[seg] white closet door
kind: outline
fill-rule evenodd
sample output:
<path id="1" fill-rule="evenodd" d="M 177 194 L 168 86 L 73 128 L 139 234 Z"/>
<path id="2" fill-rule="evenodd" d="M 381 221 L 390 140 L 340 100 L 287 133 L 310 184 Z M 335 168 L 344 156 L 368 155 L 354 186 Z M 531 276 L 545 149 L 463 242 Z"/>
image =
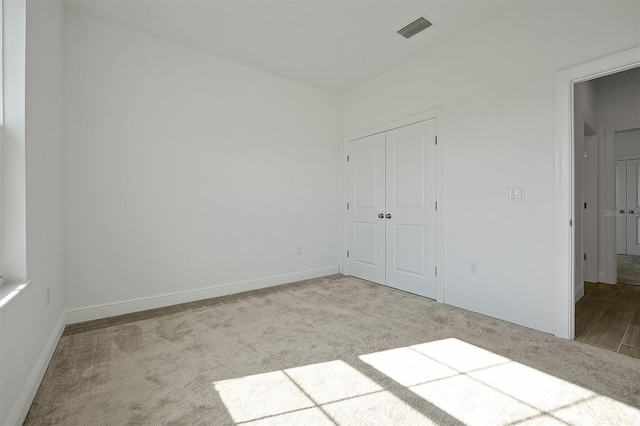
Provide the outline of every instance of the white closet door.
<path id="1" fill-rule="evenodd" d="M 616 236 L 617 254 L 627 254 L 627 181 L 627 160 L 618 160 L 616 164 Z"/>
<path id="2" fill-rule="evenodd" d="M 640 256 L 640 228 L 639 224 L 640 220 L 640 160 L 627 160 L 627 216 L 627 235 L 626 239 L 627 243 L 627 254 L 630 255 Z"/>
<path id="3" fill-rule="evenodd" d="M 358 277 L 381 284 L 385 284 L 385 221 L 384 216 L 378 217 L 385 214 L 385 134 L 381 133 L 351 142 L 348 149 L 349 161 L 347 167 L 347 198 L 350 204 L 347 214 L 347 247 L 349 247 L 348 268 L 349 274 Z"/>
<path id="4" fill-rule="evenodd" d="M 436 299 L 436 216 L 435 203 L 437 199 L 436 149 L 435 140 L 437 127 L 435 119 L 392 130 L 386 133 L 386 284 L 395 288 Z"/>

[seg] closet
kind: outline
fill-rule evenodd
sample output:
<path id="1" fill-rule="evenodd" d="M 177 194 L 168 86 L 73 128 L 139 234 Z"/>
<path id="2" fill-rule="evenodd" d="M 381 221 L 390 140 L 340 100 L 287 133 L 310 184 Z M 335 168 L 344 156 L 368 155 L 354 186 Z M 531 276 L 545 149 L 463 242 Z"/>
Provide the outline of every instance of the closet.
<path id="1" fill-rule="evenodd" d="M 640 186 L 640 159 L 630 159 L 628 160 L 618 160 L 616 164 L 617 180 L 616 178 L 617 202 L 617 253 L 620 254 L 640 256 L 640 198 L 639 194 Z"/>
<path id="2" fill-rule="evenodd" d="M 346 183 L 345 187 L 346 205 L 345 227 L 346 263 L 348 274 L 371 281 L 432 298 L 437 298 L 437 193 L 437 119 L 433 118 L 347 142 Z"/>

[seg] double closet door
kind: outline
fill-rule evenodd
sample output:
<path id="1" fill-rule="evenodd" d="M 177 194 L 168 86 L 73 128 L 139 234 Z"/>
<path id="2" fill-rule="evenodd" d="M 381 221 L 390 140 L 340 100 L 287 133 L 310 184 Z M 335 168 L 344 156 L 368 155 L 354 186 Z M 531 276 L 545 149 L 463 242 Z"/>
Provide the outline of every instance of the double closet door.
<path id="1" fill-rule="evenodd" d="M 618 160 L 616 165 L 617 177 L 617 253 L 631 255 L 640 256 L 640 159 L 634 159 L 630 160 Z"/>
<path id="2" fill-rule="evenodd" d="M 437 180 L 436 119 L 432 119 L 349 142 L 347 148 L 346 196 L 348 207 L 346 215 L 346 236 L 348 273 L 354 276 L 431 298 L 436 298 L 437 232 Z"/>

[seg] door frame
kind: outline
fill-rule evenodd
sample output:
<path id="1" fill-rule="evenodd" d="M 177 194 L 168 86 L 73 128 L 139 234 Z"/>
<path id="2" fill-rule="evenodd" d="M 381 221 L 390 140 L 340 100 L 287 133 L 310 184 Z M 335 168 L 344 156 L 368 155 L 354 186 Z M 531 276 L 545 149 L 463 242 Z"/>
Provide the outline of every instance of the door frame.
<path id="1" fill-rule="evenodd" d="M 592 117 L 581 114 L 580 125 L 579 129 L 583 129 L 585 125 L 595 131 L 595 135 L 584 135 L 584 130 L 582 140 L 584 152 L 589 154 L 586 156 L 581 156 L 583 175 L 581 185 L 583 202 L 588 202 L 591 207 L 590 209 L 581 209 L 582 221 L 582 252 L 587 255 L 587 260 L 582 262 L 582 280 L 576 292 L 574 302 L 584 295 L 584 281 L 598 282 L 598 264 L 599 260 L 598 245 L 598 240 L 600 229 L 599 223 L 597 217 L 597 211 L 600 204 L 599 177 L 600 152 L 599 151 L 599 133 Z M 587 274 L 587 264 L 592 270 L 595 264 L 595 271 L 594 275 Z M 590 163 L 595 160 L 595 167 L 590 167 Z M 595 142 L 595 149 L 589 147 Z M 588 185 L 591 179 L 592 185 Z"/>
<path id="2" fill-rule="evenodd" d="M 436 199 L 438 207 L 436 214 L 436 233 L 437 237 L 436 252 L 437 275 L 436 280 L 436 300 L 441 303 L 445 303 L 445 291 L 444 284 L 445 272 L 444 251 L 445 247 L 444 238 L 445 234 L 444 229 L 445 206 L 444 199 L 444 111 L 444 107 L 437 107 L 406 117 L 386 123 L 344 137 L 343 154 L 343 190 L 342 219 L 343 223 L 342 248 L 340 259 L 341 272 L 349 276 L 348 263 L 346 259 L 347 223 L 345 219 L 347 199 L 347 184 L 348 180 L 346 162 L 347 151 L 349 142 L 370 136 L 436 118 L 436 134 L 438 142 L 436 148 L 436 166 L 437 192 Z"/>
<path id="3" fill-rule="evenodd" d="M 640 48 L 634 48 L 581 65 L 557 72 L 555 78 L 556 134 L 556 207 L 555 234 L 555 336 L 566 339 L 573 339 L 575 335 L 574 290 L 574 257 L 575 253 L 574 240 L 575 229 L 572 225 L 575 218 L 574 201 L 574 84 L 638 67 L 640 66 Z"/>

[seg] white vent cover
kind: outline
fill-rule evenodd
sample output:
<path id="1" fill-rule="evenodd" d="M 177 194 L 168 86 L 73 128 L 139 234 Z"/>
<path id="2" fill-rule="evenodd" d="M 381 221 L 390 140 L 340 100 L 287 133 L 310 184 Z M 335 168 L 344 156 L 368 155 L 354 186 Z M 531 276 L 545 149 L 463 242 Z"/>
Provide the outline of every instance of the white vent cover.
<path id="1" fill-rule="evenodd" d="M 401 29 L 396 32 L 407 39 L 413 36 L 424 30 L 433 24 L 424 17 L 419 17 L 419 18 L 410 23 Z"/>

